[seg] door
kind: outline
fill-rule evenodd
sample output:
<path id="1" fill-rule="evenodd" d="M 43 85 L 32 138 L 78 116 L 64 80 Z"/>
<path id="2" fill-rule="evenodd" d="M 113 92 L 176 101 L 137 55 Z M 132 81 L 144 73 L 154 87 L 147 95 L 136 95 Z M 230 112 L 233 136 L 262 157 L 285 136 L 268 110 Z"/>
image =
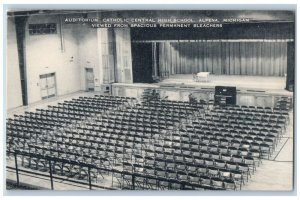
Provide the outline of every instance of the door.
<path id="1" fill-rule="evenodd" d="M 94 73 L 92 68 L 86 68 L 86 90 L 89 91 L 94 91 Z"/>
<path id="2" fill-rule="evenodd" d="M 56 96 L 56 80 L 55 73 L 49 73 L 51 74 L 46 74 L 40 75 L 40 82 L 41 94 L 41 98 L 44 99 L 50 98 Z"/>

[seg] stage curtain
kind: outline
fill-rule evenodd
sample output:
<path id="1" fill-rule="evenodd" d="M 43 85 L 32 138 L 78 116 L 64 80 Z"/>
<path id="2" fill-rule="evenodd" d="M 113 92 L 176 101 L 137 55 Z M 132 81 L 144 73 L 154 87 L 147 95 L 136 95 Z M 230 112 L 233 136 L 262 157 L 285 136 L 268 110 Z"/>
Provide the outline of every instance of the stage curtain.
<path id="1" fill-rule="evenodd" d="M 217 75 L 223 74 L 234 75 L 281 76 L 285 76 L 287 69 L 287 43 L 279 41 L 258 41 L 254 42 L 240 41 L 211 41 L 200 40 L 202 41 L 184 42 L 180 42 L 168 41 L 159 43 L 159 65 L 160 71 L 166 71 L 171 74 L 188 74 L 200 72 L 210 72 Z"/>

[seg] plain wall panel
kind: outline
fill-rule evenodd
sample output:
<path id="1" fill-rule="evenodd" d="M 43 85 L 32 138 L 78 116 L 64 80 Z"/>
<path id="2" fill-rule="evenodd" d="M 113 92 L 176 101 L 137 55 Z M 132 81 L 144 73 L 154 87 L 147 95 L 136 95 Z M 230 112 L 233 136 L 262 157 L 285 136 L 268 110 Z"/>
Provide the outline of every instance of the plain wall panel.
<path id="1" fill-rule="evenodd" d="M 26 29 L 26 51 L 26 55 L 28 98 L 28 104 L 41 100 L 40 80 L 39 76 L 42 74 L 55 73 L 57 90 L 57 95 L 63 95 L 75 92 L 81 90 L 81 68 L 78 63 L 79 63 L 78 41 L 80 25 L 68 24 L 63 24 L 61 29 L 64 38 L 63 45 L 63 49 L 61 49 L 61 40 L 60 35 L 59 16 L 33 16 L 28 18 L 28 24 L 51 23 L 57 23 L 57 33 L 53 34 L 33 35 L 29 35 L 28 29 Z"/>
<path id="2" fill-rule="evenodd" d="M 240 95 L 239 98 L 239 105 L 254 105 L 255 100 L 255 96 L 245 95 Z"/>
<path id="3" fill-rule="evenodd" d="M 7 88 L 6 86 L 7 92 L 6 90 L 7 97 L 6 99 L 7 109 L 9 109 L 17 107 L 22 106 L 22 95 L 20 77 L 19 62 L 17 45 L 16 34 L 15 23 L 13 18 L 8 18 L 7 23 L 7 51 L 6 74 L 7 72 L 6 78 Z"/>
<path id="4" fill-rule="evenodd" d="M 117 73 L 116 75 L 117 79 L 116 82 L 121 83 L 131 83 L 133 82 L 132 73 L 132 65 L 131 44 L 131 40 L 130 29 L 128 28 L 115 28 L 114 31 L 115 36 L 116 54 L 115 65 Z"/>
<path id="5" fill-rule="evenodd" d="M 80 89 L 82 90 L 86 90 L 87 88 L 86 73 L 86 68 L 92 68 L 94 73 L 94 79 L 95 91 L 99 90 L 100 84 L 102 80 L 101 74 L 100 71 L 100 66 L 98 55 L 99 55 L 98 46 L 97 29 L 88 28 L 87 26 L 82 25 L 82 27 L 78 32 L 78 36 L 80 39 L 78 44 L 78 48 L 80 52 L 78 55 L 79 59 L 78 63 L 80 70 L 81 75 L 80 78 L 81 82 L 81 86 Z"/>

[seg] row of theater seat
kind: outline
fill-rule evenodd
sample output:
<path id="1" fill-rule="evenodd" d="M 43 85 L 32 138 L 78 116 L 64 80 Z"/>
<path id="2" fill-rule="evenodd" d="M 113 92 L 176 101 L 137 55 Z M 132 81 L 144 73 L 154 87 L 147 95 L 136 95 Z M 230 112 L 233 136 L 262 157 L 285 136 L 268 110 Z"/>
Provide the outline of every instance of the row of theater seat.
<path id="1" fill-rule="evenodd" d="M 283 134 L 288 119 L 285 111 L 274 113 L 274 109 L 249 107 L 221 107 L 215 106 L 213 110 L 207 110 L 206 104 L 191 105 L 187 102 L 174 101 L 152 101 L 139 104 L 136 99 L 110 96 L 97 96 L 93 97 L 83 97 L 62 103 L 57 106 L 49 106 L 49 110 L 39 110 L 35 113 L 28 113 L 13 120 L 9 120 L 7 125 L 8 147 L 10 151 L 19 150 L 31 155 L 38 155 L 39 159 L 33 156 L 23 156 L 23 162 L 24 166 L 47 171 L 49 167 L 46 157 L 53 160 L 54 172 L 71 176 L 77 175 L 79 177 L 88 175 L 86 166 L 91 166 L 92 176 L 96 181 L 100 177 L 105 178 L 107 172 L 119 183 L 118 187 L 125 189 L 232 189 L 241 188 L 250 175 L 254 173 L 262 158 L 268 158 Z M 267 114 L 272 122 L 277 123 L 266 126 L 251 118 L 251 123 L 244 123 L 249 121 L 244 115 L 251 112 L 255 116 L 263 116 Z M 238 116 L 234 121 L 230 120 L 230 114 Z M 228 119 L 226 124 L 224 118 Z"/>

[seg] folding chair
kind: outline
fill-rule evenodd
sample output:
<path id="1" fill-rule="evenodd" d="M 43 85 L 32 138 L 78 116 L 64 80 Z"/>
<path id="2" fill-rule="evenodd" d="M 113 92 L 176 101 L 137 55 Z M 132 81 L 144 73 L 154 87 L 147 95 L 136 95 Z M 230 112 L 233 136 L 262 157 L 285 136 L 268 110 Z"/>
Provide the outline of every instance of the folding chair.
<path id="1" fill-rule="evenodd" d="M 197 172 L 197 173 L 199 176 L 204 175 L 208 174 L 207 173 L 207 166 L 205 165 L 197 165 L 197 169 L 198 167 Z"/>
<path id="2" fill-rule="evenodd" d="M 152 175 L 145 176 L 146 178 L 146 180 L 145 185 L 147 189 L 155 190 L 159 189 L 158 188 L 157 178 L 156 177 Z"/>
<path id="3" fill-rule="evenodd" d="M 236 184 L 240 186 L 240 191 L 242 187 L 242 184 L 244 184 L 244 181 L 242 172 L 241 172 L 237 170 L 231 170 L 231 172 L 232 180 L 235 181 Z"/>
<path id="4" fill-rule="evenodd" d="M 130 190 L 134 189 L 133 180 L 133 174 L 130 172 L 125 171 L 121 172 L 123 173 L 123 181 L 122 186 L 124 187 L 121 189 Z"/>
<path id="5" fill-rule="evenodd" d="M 244 176 L 244 174 L 245 174 L 247 178 L 247 183 L 248 181 L 248 177 L 250 176 L 251 177 L 250 169 L 248 165 L 249 164 L 239 163 L 238 164 L 238 170 L 242 172 Z"/>
<path id="6" fill-rule="evenodd" d="M 188 178 L 190 182 L 190 183 L 198 185 L 200 182 L 200 176 L 196 175 L 198 174 L 192 173 L 188 173 Z"/>
<path id="7" fill-rule="evenodd" d="M 227 167 L 226 166 L 226 162 L 224 160 L 220 159 L 215 159 L 214 162 L 215 162 L 215 166 L 220 169 L 223 168 Z"/>
<path id="8" fill-rule="evenodd" d="M 176 180 L 170 180 L 170 189 L 175 190 L 181 190 L 182 189 L 182 185 L 180 181 Z"/>
<path id="9" fill-rule="evenodd" d="M 216 187 L 222 189 L 224 188 L 223 180 L 217 177 L 212 177 L 211 179 L 211 183 L 213 187 Z"/>
<path id="10" fill-rule="evenodd" d="M 147 189 L 146 185 L 145 187 L 146 183 L 146 179 L 148 179 L 141 173 L 134 173 L 134 189 L 136 190 L 140 190 Z"/>
<path id="11" fill-rule="evenodd" d="M 200 175 L 200 179 L 201 185 L 206 186 L 210 186 L 211 184 L 211 180 L 209 176 L 202 175 L 201 177 Z"/>
<path id="12" fill-rule="evenodd" d="M 204 159 L 202 157 L 198 156 L 193 156 L 194 160 L 194 164 L 197 165 L 203 165 L 204 163 Z"/>
<path id="13" fill-rule="evenodd" d="M 186 166 L 184 162 L 176 162 L 175 165 L 175 170 L 180 171 L 185 171 L 186 170 Z"/>
<path id="14" fill-rule="evenodd" d="M 224 186 L 224 188 L 227 190 L 236 190 L 236 185 L 234 181 L 230 179 L 225 179 L 223 180 Z"/>
<path id="15" fill-rule="evenodd" d="M 169 160 L 167 161 L 166 162 L 166 169 L 174 170 L 175 168 L 176 163 L 170 160 Z"/>
<path id="16" fill-rule="evenodd" d="M 271 152 L 271 148 L 268 144 L 264 143 L 260 144 L 260 154 L 262 157 L 267 156 L 267 159 L 271 158 L 270 157 Z"/>
<path id="17" fill-rule="evenodd" d="M 159 189 L 162 190 L 166 190 L 170 189 L 170 183 L 166 176 L 166 174 L 164 171 L 163 174 L 158 172 L 160 175 L 157 175 L 157 184 Z"/>

